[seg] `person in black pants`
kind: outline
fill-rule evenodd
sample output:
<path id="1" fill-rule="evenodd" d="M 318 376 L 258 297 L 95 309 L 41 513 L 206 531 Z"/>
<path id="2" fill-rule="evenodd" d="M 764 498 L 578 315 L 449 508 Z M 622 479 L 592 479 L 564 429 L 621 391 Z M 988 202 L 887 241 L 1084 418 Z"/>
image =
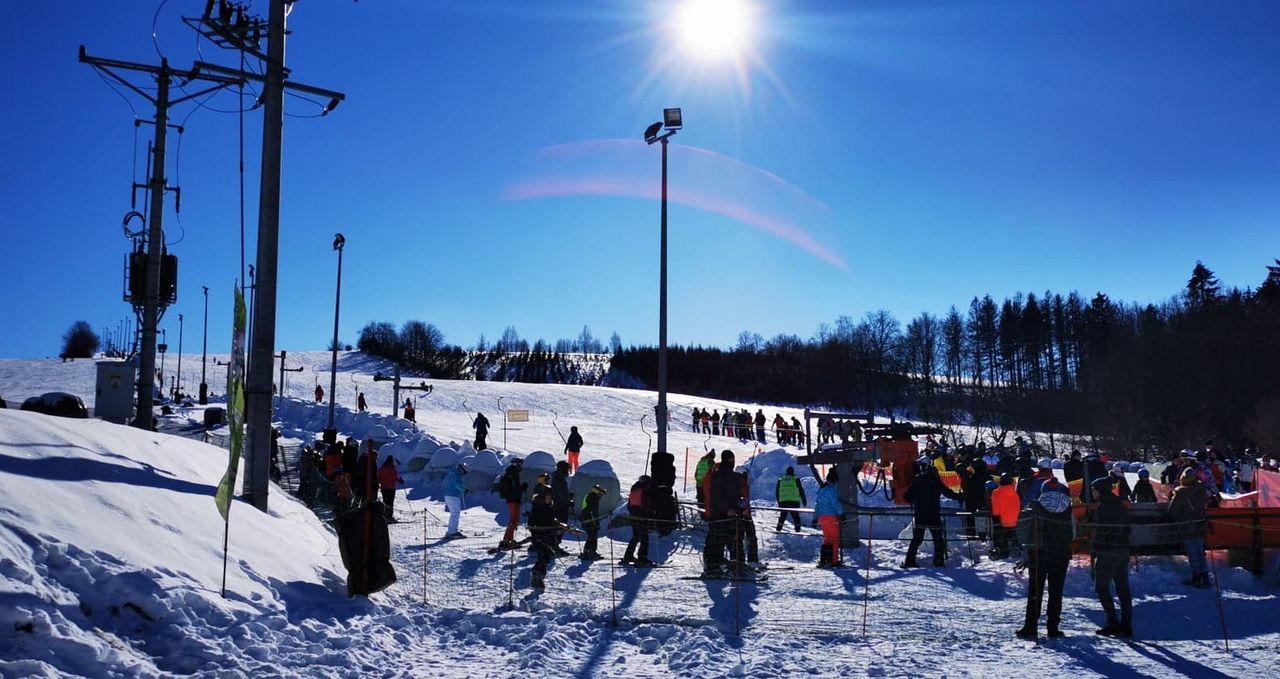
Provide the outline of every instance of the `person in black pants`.
<path id="1" fill-rule="evenodd" d="M 962 496 L 946 487 L 940 479 L 936 466 L 929 463 L 921 464 L 915 478 L 903 497 L 913 504 L 914 514 L 913 534 L 903 566 L 905 568 L 917 567 L 917 552 L 923 541 L 925 529 L 930 532 L 934 548 L 933 566 L 944 566 L 947 549 L 944 525 L 940 513 L 940 503 L 942 495 L 961 502 Z"/>
<path id="2" fill-rule="evenodd" d="M 1066 487 L 1051 476 L 1044 481 L 1038 498 L 1029 505 L 1026 522 L 1019 525 L 1027 531 L 1022 537 L 1027 549 L 1026 565 L 1029 570 L 1028 594 L 1024 626 L 1015 632 L 1018 639 L 1037 640 L 1037 631 L 1046 582 L 1048 586 L 1047 635 L 1053 639 L 1067 636 L 1060 630 L 1063 589 L 1070 559 L 1072 532 L 1070 509 L 1071 501 Z"/>
<path id="3" fill-rule="evenodd" d="M 775 490 L 778 506 L 785 508 L 796 508 L 803 507 L 807 502 L 805 494 L 799 480 L 795 475 L 793 467 L 787 467 L 783 476 L 778 479 Z M 801 532 L 801 521 L 799 511 L 780 511 L 775 531 L 781 532 L 789 514 L 793 520 L 796 532 Z"/>
<path id="4" fill-rule="evenodd" d="M 1113 493 L 1111 479 L 1104 478 L 1093 481 L 1093 487 L 1100 503 L 1094 514 L 1094 529 L 1091 541 L 1095 589 L 1107 617 L 1104 626 L 1096 631 L 1098 635 L 1132 637 L 1132 599 L 1129 585 L 1128 568 L 1130 553 L 1131 524 L 1128 510 L 1121 498 Z M 1113 581 L 1120 604 L 1120 615 L 1117 620 L 1115 604 L 1111 595 L 1110 588 Z"/>
<path id="5" fill-rule="evenodd" d="M 528 527 L 531 534 L 533 551 L 536 555 L 536 561 L 532 569 L 530 585 L 533 590 L 541 592 L 544 588 L 545 575 L 551 562 L 556 556 L 556 542 L 558 535 L 568 527 L 556 521 L 553 512 L 553 499 L 550 492 L 540 492 L 534 496 L 528 518 Z"/>
<path id="6" fill-rule="evenodd" d="M 631 564 L 640 567 L 650 567 L 656 564 L 648 558 L 651 526 L 650 517 L 650 477 L 643 474 L 631 488 L 628 504 L 629 521 L 631 525 L 632 535 L 621 561 L 623 565 Z"/>

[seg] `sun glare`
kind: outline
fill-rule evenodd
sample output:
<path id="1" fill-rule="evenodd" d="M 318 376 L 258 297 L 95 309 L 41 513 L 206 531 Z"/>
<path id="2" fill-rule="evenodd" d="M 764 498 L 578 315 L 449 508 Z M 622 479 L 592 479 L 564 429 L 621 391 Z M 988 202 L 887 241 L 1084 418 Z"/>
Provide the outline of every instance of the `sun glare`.
<path id="1" fill-rule="evenodd" d="M 681 6 L 677 15 L 677 28 L 683 44 L 687 50 L 703 58 L 715 59 L 736 57 L 747 48 L 751 35 L 751 10 L 745 0 L 686 0 Z"/>

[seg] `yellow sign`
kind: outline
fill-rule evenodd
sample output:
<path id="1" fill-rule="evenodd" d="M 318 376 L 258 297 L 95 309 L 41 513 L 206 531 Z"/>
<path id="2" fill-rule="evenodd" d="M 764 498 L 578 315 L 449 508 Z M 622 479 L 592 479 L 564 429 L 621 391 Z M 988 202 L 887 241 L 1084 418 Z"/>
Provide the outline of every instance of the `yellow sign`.
<path id="1" fill-rule="evenodd" d="M 529 410 L 525 409 L 509 409 L 507 412 L 507 418 L 508 422 L 529 422 Z"/>

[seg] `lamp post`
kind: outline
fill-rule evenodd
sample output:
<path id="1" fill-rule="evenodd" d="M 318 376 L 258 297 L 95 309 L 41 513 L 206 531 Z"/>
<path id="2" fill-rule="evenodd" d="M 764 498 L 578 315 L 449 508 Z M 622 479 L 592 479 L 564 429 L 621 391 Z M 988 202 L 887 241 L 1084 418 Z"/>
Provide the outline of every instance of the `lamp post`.
<path id="1" fill-rule="evenodd" d="M 661 143 L 661 217 L 660 252 L 659 330 L 658 371 L 658 402 L 655 415 L 658 421 L 658 437 L 657 448 L 658 452 L 667 452 L 667 241 L 667 150 L 669 138 L 682 128 L 682 116 L 680 108 L 667 108 L 663 110 L 664 119 L 651 125 L 645 130 L 644 139 L 647 144 Z"/>
<path id="2" fill-rule="evenodd" d="M 202 369 L 201 382 L 199 386 L 199 401 L 200 405 L 207 405 L 208 401 L 208 394 L 206 378 L 207 354 L 207 326 L 208 304 L 208 287 L 203 285 L 204 299 L 203 343 L 202 346 Z"/>
<path id="3" fill-rule="evenodd" d="M 177 397 L 181 396 L 182 378 L 181 368 L 184 328 L 184 317 L 181 313 L 178 315 L 180 323 L 180 334 L 178 360 L 177 372 L 176 379 L 175 400 L 181 400 Z"/>
<path id="4" fill-rule="evenodd" d="M 336 233 L 333 243 L 333 248 L 338 254 L 337 278 L 335 300 L 334 329 L 332 344 L 331 378 L 329 394 L 328 425 L 324 433 L 326 441 L 336 441 L 336 429 L 334 424 L 336 397 L 336 369 L 338 346 L 339 318 L 341 289 L 342 264 L 345 238 L 341 233 Z"/>

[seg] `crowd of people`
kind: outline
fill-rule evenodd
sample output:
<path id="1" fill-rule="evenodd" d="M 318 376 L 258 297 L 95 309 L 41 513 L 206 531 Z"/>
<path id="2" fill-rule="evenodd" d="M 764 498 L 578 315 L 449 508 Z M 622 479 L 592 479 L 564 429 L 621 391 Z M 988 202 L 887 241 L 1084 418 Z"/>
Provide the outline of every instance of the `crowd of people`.
<path id="1" fill-rule="evenodd" d="M 695 406 L 692 411 L 691 431 L 711 436 L 722 436 L 738 439 L 743 442 L 752 441 L 767 443 L 767 430 L 773 428 L 775 440 L 779 445 L 790 445 L 803 446 L 805 438 L 804 428 L 798 418 L 793 416 L 790 421 L 776 412 L 771 421 L 760 408 L 753 416 L 747 409 L 733 410 L 725 408 L 723 415 L 719 409 L 708 409 Z"/>
<path id="2" fill-rule="evenodd" d="M 366 440 L 362 446 L 356 439 L 350 437 L 343 441 L 339 439 L 331 443 L 320 441 L 303 447 L 299 460 L 299 482 L 298 495 L 311 506 L 329 505 L 336 516 L 376 501 L 380 494 L 387 522 L 395 522 L 394 507 L 397 487 L 404 484 L 394 457 L 388 455 L 379 464 L 377 447 L 372 440 Z"/>

